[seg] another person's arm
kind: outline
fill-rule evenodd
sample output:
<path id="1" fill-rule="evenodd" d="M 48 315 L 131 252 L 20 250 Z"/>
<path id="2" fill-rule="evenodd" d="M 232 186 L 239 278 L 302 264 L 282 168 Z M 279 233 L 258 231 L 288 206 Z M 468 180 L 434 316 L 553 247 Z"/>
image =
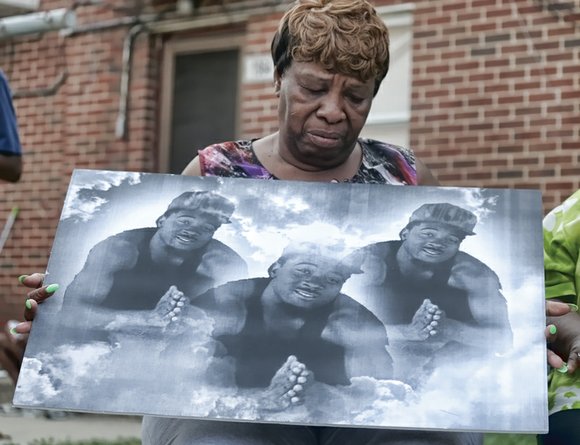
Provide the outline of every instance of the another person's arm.
<path id="1" fill-rule="evenodd" d="M 17 182 L 20 178 L 22 169 L 21 150 L 20 140 L 18 134 L 17 121 L 8 84 L 2 72 L 0 70 L 0 179 L 12 182 Z"/>
<path id="2" fill-rule="evenodd" d="M 580 192 L 579 190 L 563 204 L 548 214 L 544 220 L 544 254 L 546 298 L 553 301 L 559 301 L 570 304 L 578 304 L 578 282 L 577 271 L 579 266 L 580 236 Z M 580 314 L 576 311 L 571 311 L 563 315 L 547 317 L 547 323 L 556 327 L 557 331 L 556 335 L 549 344 L 550 349 L 560 357 L 561 362 L 554 356 L 555 367 L 559 368 L 567 361 L 568 373 L 573 373 L 580 365 Z"/>

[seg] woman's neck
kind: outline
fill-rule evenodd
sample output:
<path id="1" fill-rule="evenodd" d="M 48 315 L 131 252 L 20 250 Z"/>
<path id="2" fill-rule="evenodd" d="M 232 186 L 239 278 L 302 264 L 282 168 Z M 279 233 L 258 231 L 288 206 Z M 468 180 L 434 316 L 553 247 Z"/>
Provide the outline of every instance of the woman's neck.
<path id="1" fill-rule="evenodd" d="M 280 147 L 281 143 L 279 133 L 277 132 L 259 140 L 255 141 L 253 145 L 254 151 L 258 159 L 267 170 L 277 178 L 285 180 L 323 181 L 329 181 L 336 180 L 341 182 L 346 180 L 350 180 L 358 172 L 362 159 L 362 150 L 358 142 L 346 160 L 337 166 L 325 167 L 310 165 L 295 159 L 290 152 Z"/>

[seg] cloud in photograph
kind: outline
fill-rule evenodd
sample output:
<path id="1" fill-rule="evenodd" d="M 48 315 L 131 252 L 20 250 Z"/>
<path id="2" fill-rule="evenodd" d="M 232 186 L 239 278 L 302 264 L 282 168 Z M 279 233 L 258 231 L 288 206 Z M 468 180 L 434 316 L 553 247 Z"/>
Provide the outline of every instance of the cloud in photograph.
<path id="1" fill-rule="evenodd" d="M 71 183 L 67 198 L 64 204 L 61 220 L 72 219 L 72 220 L 85 222 L 91 220 L 105 204 L 109 202 L 108 193 L 111 189 L 117 188 L 125 184 L 130 185 L 135 185 L 140 183 L 141 179 L 141 173 L 125 172 L 103 172 L 105 171 L 91 172 L 90 176 L 83 171 L 78 171 L 74 174 L 82 176 Z"/>

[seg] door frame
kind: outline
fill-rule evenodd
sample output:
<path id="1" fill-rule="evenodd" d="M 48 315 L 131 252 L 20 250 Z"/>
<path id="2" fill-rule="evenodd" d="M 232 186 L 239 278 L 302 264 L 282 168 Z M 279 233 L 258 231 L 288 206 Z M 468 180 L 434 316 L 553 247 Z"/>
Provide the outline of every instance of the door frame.
<path id="1" fill-rule="evenodd" d="M 172 137 L 171 133 L 173 114 L 173 97 L 176 57 L 183 55 L 234 50 L 239 50 L 237 82 L 237 94 L 235 108 L 235 134 L 239 136 L 240 126 L 241 79 L 243 72 L 243 62 L 242 45 L 244 37 L 243 33 L 236 32 L 225 35 L 206 37 L 197 37 L 175 40 L 170 40 L 165 43 L 162 59 L 160 98 L 160 120 L 158 150 L 158 172 L 169 173 Z M 214 141 L 218 143 L 223 141 Z"/>

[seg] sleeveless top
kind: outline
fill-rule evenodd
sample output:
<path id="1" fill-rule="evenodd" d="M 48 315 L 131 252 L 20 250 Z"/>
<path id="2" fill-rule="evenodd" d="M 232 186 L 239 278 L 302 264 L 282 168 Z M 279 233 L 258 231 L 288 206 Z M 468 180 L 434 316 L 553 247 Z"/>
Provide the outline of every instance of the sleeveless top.
<path id="1" fill-rule="evenodd" d="M 296 355 L 303 362 L 308 364 L 308 369 L 313 372 L 318 381 L 332 385 L 348 385 L 350 381 L 346 373 L 344 347 L 323 339 L 322 332 L 328 324 L 329 318 L 336 310 L 335 304 L 330 303 L 318 308 L 308 310 L 304 315 L 304 324 L 293 338 L 285 338 L 268 330 L 265 325 L 262 295 L 271 281 L 271 278 L 257 278 L 249 280 L 255 284 L 254 294 L 245 300 L 246 322 L 239 333 L 223 335 L 216 338 L 226 347 L 228 354 L 236 360 L 236 384 L 242 388 L 251 388 L 268 387 L 274 375 L 289 356 Z M 212 290 L 200 298 L 215 298 Z M 229 283 L 224 286 L 236 287 L 236 283 Z"/>
<path id="2" fill-rule="evenodd" d="M 401 147 L 370 139 L 359 138 L 358 142 L 362 148 L 362 161 L 358 171 L 348 182 L 357 183 L 377 183 L 401 185 L 417 185 L 417 178 L 414 155 L 412 151 Z M 199 151 L 199 157 L 202 176 L 213 176 L 260 179 L 278 179 L 261 164 L 256 155 L 253 148 L 254 139 L 220 143 L 209 146 Z"/>

